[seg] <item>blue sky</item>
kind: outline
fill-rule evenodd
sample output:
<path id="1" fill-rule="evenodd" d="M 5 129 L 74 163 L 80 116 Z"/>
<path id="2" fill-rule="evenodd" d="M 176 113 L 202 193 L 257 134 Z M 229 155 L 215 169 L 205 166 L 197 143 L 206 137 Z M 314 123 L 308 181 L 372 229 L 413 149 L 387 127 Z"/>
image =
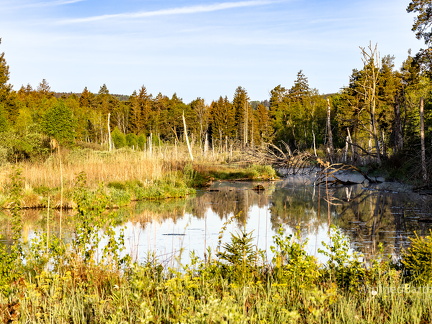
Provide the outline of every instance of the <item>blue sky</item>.
<path id="1" fill-rule="evenodd" d="M 367 47 L 369 43 L 376 44 L 381 55 L 393 54 L 398 69 L 411 48 L 414 54 L 422 45 L 411 30 L 414 15 L 405 13 L 409 0 L 228 0 L 221 1 L 185 0 L 170 1 L 154 0 L 0 0 L 0 52 L 4 52 L 10 68 L 10 81 L 17 91 L 22 85 L 31 84 L 35 89 L 42 79 L 46 79 L 54 92 L 80 92 L 86 87 L 96 94 L 102 84 L 106 84 L 111 93 L 129 95 L 143 85 L 154 95 L 160 93 L 170 96 L 175 93 L 187 103 L 201 96 L 208 103 L 222 96 L 232 97 L 237 86 L 245 87 L 251 100 L 268 100 L 270 90 L 280 84 L 288 88 L 292 86 L 298 71 L 302 70 L 309 80 L 310 86 L 318 89 L 320 93 L 332 93 L 347 85 L 352 69 L 362 67 L 360 47 Z"/>

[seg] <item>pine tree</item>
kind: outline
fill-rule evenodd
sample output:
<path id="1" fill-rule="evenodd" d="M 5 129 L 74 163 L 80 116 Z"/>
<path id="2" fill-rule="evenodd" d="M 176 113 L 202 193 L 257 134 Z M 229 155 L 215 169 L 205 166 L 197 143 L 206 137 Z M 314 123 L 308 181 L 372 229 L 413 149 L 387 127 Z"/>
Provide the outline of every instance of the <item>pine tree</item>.
<path id="1" fill-rule="evenodd" d="M 40 94 L 41 98 L 51 98 L 55 95 L 54 94 L 51 90 L 51 88 L 49 84 L 46 79 L 43 79 L 39 84 L 37 88 L 37 92 Z"/>
<path id="2" fill-rule="evenodd" d="M 85 87 L 82 92 L 79 98 L 79 102 L 80 106 L 87 109 L 91 109 L 93 107 L 94 103 L 95 95 L 88 90 L 87 87 Z"/>
<path id="3" fill-rule="evenodd" d="M 229 140 L 233 139 L 236 129 L 235 116 L 235 112 L 230 102 L 227 97 L 220 97 L 217 102 L 214 101 L 210 106 L 210 119 L 211 123 L 210 126 L 213 145 L 219 144 L 219 147 L 223 147 Z"/>
<path id="4" fill-rule="evenodd" d="M 167 113 L 167 109 L 169 101 L 169 97 L 162 95 L 162 93 L 158 93 L 153 102 L 152 109 L 152 115 L 153 117 L 151 121 L 150 133 L 152 133 L 154 138 L 160 137 L 161 133 L 165 133 L 167 131 L 163 127 L 163 122 L 166 117 Z"/>
<path id="5" fill-rule="evenodd" d="M 295 81 L 293 86 L 288 90 L 288 97 L 293 101 L 301 101 L 310 94 L 311 89 L 310 89 L 307 77 L 304 74 L 302 70 L 301 70 L 297 73 L 297 77 Z"/>
<path id="6" fill-rule="evenodd" d="M 146 135 L 150 133 L 150 122 L 152 118 L 152 96 L 147 94 L 147 89 L 142 85 L 138 95 L 135 90 L 130 99 L 129 125 L 128 130 L 132 133 L 138 135 L 142 133 Z"/>
<path id="7" fill-rule="evenodd" d="M 246 90 L 239 86 L 236 90 L 234 95 L 233 102 L 233 108 L 235 112 L 235 117 L 237 129 L 237 137 L 244 147 L 252 141 L 252 135 L 251 137 L 253 118 L 253 112 L 252 107 L 249 102 L 249 98 Z"/>
<path id="8" fill-rule="evenodd" d="M 414 23 L 412 27 L 412 31 L 414 31 L 418 39 L 423 39 L 425 43 L 429 48 L 432 43 L 432 33 L 431 29 L 432 23 L 432 2 L 429 0 L 412 0 L 409 4 L 407 8 L 407 12 L 412 13 L 417 13 L 417 17 L 415 18 Z"/>
<path id="9" fill-rule="evenodd" d="M 404 144 L 401 138 L 402 134 L 400 112 L 400 108 L 402 93 L 402 83 L 401 74 L 394 70 L 394 57 L 386 54 L 381 61 L 381 66 L 379 74 L 378 87 L 377 123 L 379 128 L 380 140 L 382 143 L 382 152 L 385 158 L 387 155 L 387 147 L 389 146 L 393 147 L 396 151 L 400 150 L 400 145 Z"/>
<path id="10" fill-rule="evenodd" d="M 9 95 L 12 90 L 12 86 L 8 83 L 9 79 L 9 67 L 6 62 L 4 53 L 1 53 L 0 56 L 0 102 L 4 102 L 7 100 Z"/>
<path id="11" fill-rule="evenodd" d="M 12 88 L 12 85 L 8 83 L 9 81 L 9 67 L 6 62 L 5 55 L 4 53 L 0 53 L 0 109 L 3 113 L 3 117 L 6 118 L 6 117 L 12 122 L 14 122 L 19 113 L 17 105 L 16 95 Z M 1 38 L 0 41 L 1 44 Z"/>
<path id="12" fill-rule="evenodd" d="M 273 129 L 271 125 L 271 121 L 268 108 L 263 105 L 264 104 L 259 104 L 255 113 L 256 114 L 257 126 L 257 131 L 259 135 L 259 140 L 261 144 L 267 143 L 271 143 L 273 133 Z"/>
<path id="13" fill-rule="evenodd" d="M 196 132 L 201 143 L 204 144 L 206 139 L 206 135 L 208 131 L 210 114 L 209 107 L 205 104 L 204 99 L 200 98 L 196 99 L 190 103 L 190 106 L 194 115 L 194 118 L 197 122 L 196 128 Z"/>

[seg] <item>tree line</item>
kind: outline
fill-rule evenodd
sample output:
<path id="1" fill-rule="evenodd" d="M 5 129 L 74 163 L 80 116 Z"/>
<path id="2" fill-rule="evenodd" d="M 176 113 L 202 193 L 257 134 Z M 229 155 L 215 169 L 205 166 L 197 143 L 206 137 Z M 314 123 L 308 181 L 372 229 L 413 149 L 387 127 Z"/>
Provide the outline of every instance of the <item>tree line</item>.
<path id="1" fill-rule="evenodd" d="M 256 147 L 272 143 L 296 151 L 310 150 L 324 152 L 331 159 L 341 159 L 353 162 L 375 162 L 379 164 L 393 157 L 411 153 L 420 146 L 420 137 L 428 144 L 432 139 L 430 126 L 432 117 L 431 74 L 429 18 L 423 14 L 432 8 L 431 1 L 411 1 L 407 10 L 418 14 L 413 29 L 418 37 L 424 39 L 428 48 L 414 55 L 409 54 L 399 69 L 395 68 L 394 57 L 390 55 L 380 56 L 377 46 L 372 44 L 359 50 L 364 66 L 351 72 L 348 85 L 335 94 L 321 95 L 317 89 L 311 88 L 303 72 L 299 71 L 293 85 L 289 87 L 278 85 L 270 91 L 269 98 L 259 102 L 250 100 L 246 89 L 240 86 L 235 90 L 232 98 L 221 97 L 208 104 L 200 97 L 187 104 L 175 94 L 169 97 L 160 93 L 154 96 L 143 86 L 129 95 L 115 95 L 110 93 L 106 85 L 102 85 L 97 93 L 92 93 L 86 88 L 79 94 L 57 94 L 52 91 L 47 81 L 43 79 L 35 90 L 31 85 L 23 86 L 16 92 L 9 82 L 9 69 L 3 52 L 0 56 L 0 130 L 9 146 L 13 148 L 12 152 L 0 152 L 15 159 L 29 158 L 49 138 L 54 138 L 63 145 L 81 144 L 106 147 L 112 138 L 113 147 L 129 146 L 140 150 L 151 142 L 166 142 L 173 143 L 183 141 L 184 131 L 183 115 L 191 141 L 203 148 L 207 146 L 214 149 Z M 423 102 L 424 114 L 420 115 L 419 102 Z M 426 126 L 422 135 L 421 121 Z"/>

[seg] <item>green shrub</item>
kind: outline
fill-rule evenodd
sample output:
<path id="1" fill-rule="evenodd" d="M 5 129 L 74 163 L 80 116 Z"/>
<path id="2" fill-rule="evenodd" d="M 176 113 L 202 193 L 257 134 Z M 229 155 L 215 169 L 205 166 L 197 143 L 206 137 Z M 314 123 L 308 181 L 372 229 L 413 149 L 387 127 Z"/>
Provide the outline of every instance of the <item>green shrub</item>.
<path id="1" fill-rule="evenodd" d="M 72 110 L 65 105 L 64 101 L 60 100 L 57 104 L 47 110 L 45 114 L 43 115 L 41 123 L 41 127 L 44 133 L 51 137 L 54 137 L 59 143 L 64 144 L 70 144 L 74 141 L 75 137 L 76 120 L 74 118 Z"/>
<path id="2" fill-rule="evenodd" d="M 415 238 L 410 238 L 411 242 L 410 247 L 403 252 L 401 261 L 406 275 L 408 279 L 416 283 L 423 284 L 432 284 L 432 234 L 424 237 L 419 237 L 415 232 Z"/>
<path id="3" fill-rule="evenodd" d="M 250 172 L 250 176 L 252 179 L 263 180 L 271 180 L 277 178 L 277 176 L 276 172 L 271 165 L 252 165 L 246 170 L 249 174 Z"/>
<path id="4" fill-rule="evenodd" d="M 107 184 L 107 187 L 110 188 L 120 190 L 126 190 L 126 186 L 123 182 L 117 181 L 112 181 Z"/>
<path id="5" fill-rule="evenodd" d="M 136 135 L 132 133 L 128 133 L 126 136 L 126 140 L 127 146 L 131 148 L 136 149 L 138 148 L 137 140 L 137 136 Z"/>
<path id="6" fill-rule="evenodd" d="M 352 290 L 356 289 L 364 282 L 365 274 L 365 268 L 362 260 L 362 255 L 358 253 L 350 251 L 350 242 L 348 237 L 342 233 L 340 229 L 332 226 L 330 235 L 331 245 L 324 242 L 322 243 L 326 250 L 319 249 L 318 251 L 328 258 L 325 274 L 328 279 L 336 281 L 337 285 L 341 288 Z"/>
<path id="7" fill-rule="evenodd" d="M 122 148 L 127 146 L 126 137 L 117 127 L 115 127 L 111 134 L 113 144 L 116 149 Z"/>
<path id="8" fill-rule="evenodd" d="M 137 145 L 140 150 L 144 150 L 146 143 L 146 138 L 144 134 L 140 134 L 137 138 Z"/>
<path id="9" fill-rule="evenodd" d="M 301 241 L 300 230 L 299 230 L 293 235 L 286 236 L 284 233 L 283 228 L 279 228 L 278 233 L 272 237 L 276 246 L 270 246 L 271 250 L 274 254 L 273 263 L 274 269 L 274 277 L 277 283 L 284 284 L 288 284 L 297 288 L 310 288 L 315 284 L 316 284 L 320 276 L 319 266 L 315 257 L 308 255 L 305 249 L 306 241 Z"/>
<path id="10" fill-rule="evenodd" d="M 19 134 L 11 131 L 9 132 L 0 133 L 0 163 L 9 162 L 14 163 L 18 161 L 38 161 L 46 159 L 50 153 L 49 143 L 44 135 L 37 133 L 33 133 Z"/>
<path id="11" fill-rule="evenodd" d="M 248 282 L 252 282 L 257 276 L 257 269 L 258 253 L 256 248 L 252 243 L 254 239 L 251 232 L 247 233 L 244 229 L 239 233 L 235 234 L 231 233 L 231 241 L 224 244 L 223 247 L 223 251 L 217 253 L 218 258 L 227 263 L 221 264 L 223 276 L 231 281 L 243 283 Z"/>

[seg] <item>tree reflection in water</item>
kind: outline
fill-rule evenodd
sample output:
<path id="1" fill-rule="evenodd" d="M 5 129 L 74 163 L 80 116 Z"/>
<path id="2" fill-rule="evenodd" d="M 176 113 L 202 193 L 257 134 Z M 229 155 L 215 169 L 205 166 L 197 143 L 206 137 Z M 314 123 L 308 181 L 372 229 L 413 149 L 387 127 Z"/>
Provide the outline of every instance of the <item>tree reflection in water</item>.
<path id="1" fill-rule="evenodd" d="M 370 186 L 358 185 L 326 189 L 314 186 L 311 180 L 305 177 L 291 177 L 278 182 L 260 183 L 266 189 L 262 191 L 252 190 L 258 183 L 236 182 L 217 182 L 209 190 L 199 192 L 195 198 L 185 201 L 184 212 L 172 219 L 177 219 L 186 215 L 210 223 L 213 231 L 219 231 L 224 222 L 234 215 L 238 215 L 235 220 L 236 227 L 255 231 L 254 235 L 266 233 L 266 237 L 271 238 L 275 230 L 281 226 L 287 229 L 290 233 L 299 228 L 304 238 L 313 236 L 325 239 L 322 233 L 327 231 L 331 224 L 340 227 L 350 238 L 354 249 L 368 256 L 378 252 L 378 243 L 383 243 L 385 253 L 397 256 L 402 248 L 406 247 L 409 242 L 408 238 L 415 231 L 420 234 L 427 234 L 431 227 L 432 217 L 430 213 L 431 199 L 410 192 L 400 185 L 389 183 Z M 217 217 L 219 221 L 215 223 L 210 217 Z M 269 220 L 263 220 L 264 215 Z M 257 223 L 257 216 L 261 221 Z M 235 230 L 235 226 L 229 230 Z"/>
<path id="2" fill-rule="evenodd" d="M 129 250 L 138 259 L 143 259 L 149 250 L 156 249 L 159 254 L 175 254 L 182 250 L 184 255 L 189 255 L 188 251 L 196 250 L 199 257 L 203 256 L 206 247 L 210 246 L 215 249 L 219 232 L 229 218 L 233 218 L 224 235 L 229 240 L 229 233 L 242 229 L 253 232 L 259 248 L 269 250 L 275 230 L 282 226 L 290 233 L 299 228 L 304 238 L 315 239 L 314 252 L 323 239 L 327 242 L 329 225 L 333 224 L 342 229 L 350 238 L 354 249 L 363 253 L 367 256 L 376 253 L 380 242 L 384 244 L 385 252 L 396 256 L 409 242 L 408 238 L 415 230 L 419 235 L 427 234 L 432 226 L 431 199 L 408 191 L 396 184 L 388 183 L 366 187 L 357 184 L 349 187 L 330 188 L 327 192 L 324 187 L 315 187 L 309 178 L 292 176 L 281 181 L 257 183 L 243 182 L 217 182 L 208 190 L 199 191 L 196 196 L 183 199 L 148 202 L 138 202 L 128 208 L 119 210 L 119 219 L 127 219 L 125 235 Z M 28 217 L 24 227 L 28 233 L 42 232 L 46 227 L 44 213 L 40 216 Z M 1 234 L 6 237 L 9 230 L 8 222 L 4 220 Z M 54 212 L 51 218 L 53 223 L 51 230 L 56 232 L 57 216 Z M 252 190 L 259 184 L 263 186 L 265 190 Z"/>

